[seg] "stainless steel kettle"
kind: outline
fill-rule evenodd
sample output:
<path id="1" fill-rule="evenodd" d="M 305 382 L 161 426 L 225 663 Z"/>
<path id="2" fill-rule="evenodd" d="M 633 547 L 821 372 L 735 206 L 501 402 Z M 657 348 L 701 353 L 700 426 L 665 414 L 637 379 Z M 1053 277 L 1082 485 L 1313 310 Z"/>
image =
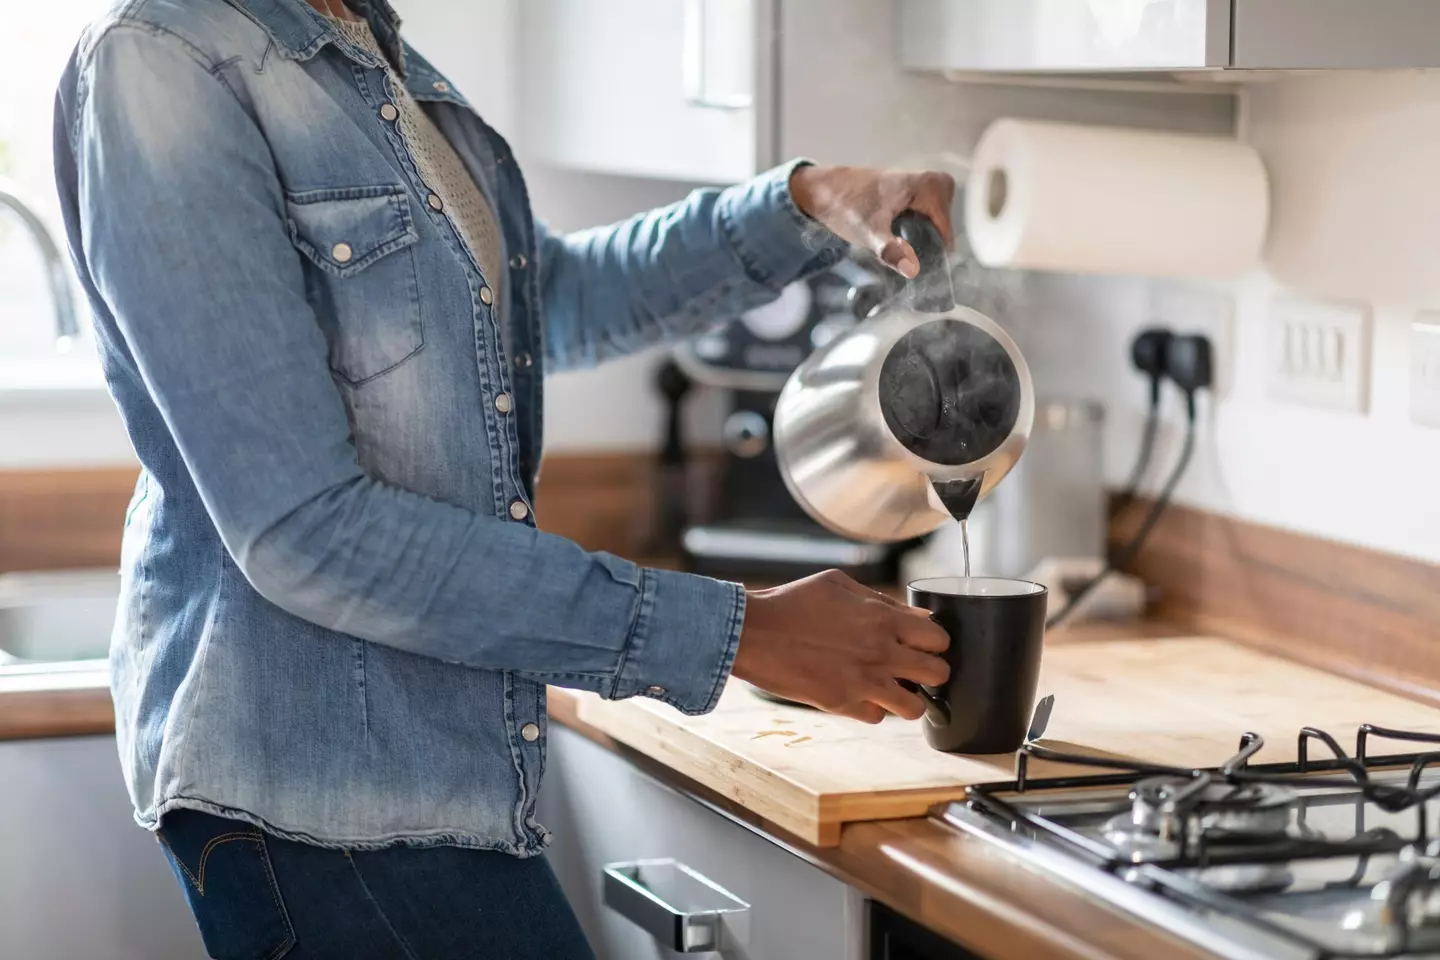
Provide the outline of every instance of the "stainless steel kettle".
<path id="1" fill-rule="evenodd" d="M 892 543 L 928 534 L 947 520 L 966 518 L 977 501 L 994 487 L 1019 460 L 1032 427 L 1035 403 L 1030 372 L 1014 341 L 991 318 L 956 304 L 942 238 L 932 221 L 911 210 L 896 218 L 894 232 L 914 247 L 921 267 L 917 277 L 850 331 L 817 350 L 793 372 L 776 402 L 773 439 L 779 468 L 791 495 L 815 520 L 836 533 L 857 540 Z"/>

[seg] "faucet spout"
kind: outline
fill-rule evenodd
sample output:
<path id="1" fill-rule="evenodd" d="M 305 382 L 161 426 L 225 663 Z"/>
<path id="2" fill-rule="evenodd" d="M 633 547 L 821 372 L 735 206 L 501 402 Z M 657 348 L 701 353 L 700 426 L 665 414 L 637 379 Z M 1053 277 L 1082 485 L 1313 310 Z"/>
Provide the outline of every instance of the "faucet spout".
<path id="1" fill-rule="evenodd" d="M 67 351 L 80 332 L 71 288 L 68 267 L 51 235 L 32 207 L 24 201 L 14 184 L 0 178 L 0 205 L 14 211 L 31 234 L 41 254 L 50 290 L 57 350 Z"/>

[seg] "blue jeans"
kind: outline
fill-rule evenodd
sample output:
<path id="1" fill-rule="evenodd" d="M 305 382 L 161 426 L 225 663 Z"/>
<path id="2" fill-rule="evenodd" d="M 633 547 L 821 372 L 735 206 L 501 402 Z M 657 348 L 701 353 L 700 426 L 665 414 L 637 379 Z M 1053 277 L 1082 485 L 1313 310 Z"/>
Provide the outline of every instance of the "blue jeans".
<path id="1" fill-rule="evenodd" d="M 545 858 L 519 859 L 506 854 L 449 847 L 396 847 L 368 852 L 325 848 L 279 839 L 245 823 L 187 810 L 166 813 L 158 836 L 198 923 L 207 951 L 214 960 L 549 960 L 595 960 L 580 928 Z"/>

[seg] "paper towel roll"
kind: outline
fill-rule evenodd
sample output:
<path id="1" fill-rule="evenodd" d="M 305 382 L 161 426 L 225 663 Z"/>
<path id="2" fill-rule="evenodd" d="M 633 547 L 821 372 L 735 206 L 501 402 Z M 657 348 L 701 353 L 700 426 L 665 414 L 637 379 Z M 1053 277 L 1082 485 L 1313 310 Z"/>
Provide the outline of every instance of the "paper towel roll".
<path id="1" fill-rule="evenodd" d="M 986 266 L 1037 269 L 1079 273 L 1155 276 L 1228 276 L 1252 267 L 1260 260 L 1269 218 L 1269 190 L 1264 166 L 1255 150 L 1235 140 L 1129 129 L 1007 119 L 995 121 L 981 137 L 967 186 L 966 229 L 977 259 Z"/>

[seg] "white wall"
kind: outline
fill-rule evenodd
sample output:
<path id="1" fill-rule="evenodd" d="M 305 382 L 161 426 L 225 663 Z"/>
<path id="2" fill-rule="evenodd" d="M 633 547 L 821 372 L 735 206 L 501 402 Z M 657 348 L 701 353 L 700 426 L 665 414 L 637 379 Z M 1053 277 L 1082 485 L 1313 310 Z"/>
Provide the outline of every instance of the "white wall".
<path id="1" fill-rule="evenodd" d="M 1226 396 L 1206 409 L 1201 451 L 1179 495 L 1184 502 L 1248 519 L 1440 562 L 1440 432 L 1408 422 L 1408 327 L 1419 309 L 1440 305 L 1440 195 L 1435 172 L 1440 169 L 1440 73 L 1296 77 L 1257 85 L 1251 93 L 1246 134 L 1263 154 L 1275 185 L 1275 210 L 1267 256 L 1270 268 L 1240 281 L 1198 292 L 1235 298 Z M 1039 381 L 1057 390 L 1101 396 L 1111 407 L 1106 466 L 1112 482 L 1123 482 L 1137 444 L 1145 397 L 1140 384 L 1126 368 L 1126 347 L 1133 333 L 1155 319 L 1169 319 L 1151 310 L 1166 283 L 1051 277 L 1032 284 L 1047 309 L 1028 350 Z M 1327 413 L 1270 400 L 1266 395 L 1266 315 L 1272 295 L 1282 293 L 1364 301 L 1373 307 L 1372 389 L 1369 415 Z M 1178 442 L 1178 420 L 1159 463 L 1167 466 Z"/>

